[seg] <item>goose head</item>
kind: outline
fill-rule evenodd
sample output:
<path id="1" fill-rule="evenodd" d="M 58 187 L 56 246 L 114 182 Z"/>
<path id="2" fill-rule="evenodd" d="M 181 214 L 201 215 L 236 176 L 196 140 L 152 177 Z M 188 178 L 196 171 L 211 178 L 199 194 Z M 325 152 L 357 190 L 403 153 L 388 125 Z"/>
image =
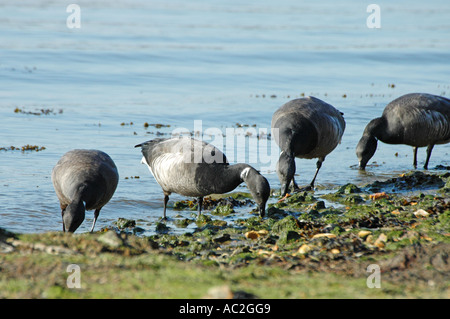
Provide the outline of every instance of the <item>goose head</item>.
<path id="1" fill-rule="evenodd" d="M 295 170 L 296 169 L 294 156 L 287 153 L 283 151 L 280 155 L 279 159 L 277 163 L 277 174 L 281 184 L 281 196 L 285 196 L 288 192 L 289 186 L 294 176 Z"/>
<path id="2" fill-rule="evenodd" d="M 63 223 L 63 227 L 64 231 L 73 232 L 79 227 L 84 220 L 85 216 L 85 207 L 82 201 L 72 201 L 63 211 L 62 215 Z"/>
<path id="3" fill-rule="evenodd" d="M 368 162 L 373 156 L 377 148 L 377 140 L 374 136 L 370 135 L 363 135 L 357 145 L 356 150 L 356 154 L 359 161 L 359 169 L 364 170 Z"/>
<path id="4" fill-rule="evenodd" d="M 258 206 L 258 210 L 261 217 L 264 217 L 265 213 L 265 207 L 268 199 L 270 195 L 270 187 L 269 183 L 265 177 L 261 175 L 258 171 L 250 167 L 248 167 L 243 170 L 241 174 L 241 178 L 246 184 L 251 193 L 254 200 Z"/>

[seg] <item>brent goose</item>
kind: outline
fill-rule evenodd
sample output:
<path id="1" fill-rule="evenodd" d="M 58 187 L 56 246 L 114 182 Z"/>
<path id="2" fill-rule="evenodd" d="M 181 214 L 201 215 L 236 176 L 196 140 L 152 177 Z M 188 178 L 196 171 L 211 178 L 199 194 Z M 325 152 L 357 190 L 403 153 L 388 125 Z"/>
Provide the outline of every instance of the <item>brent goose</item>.
<path id="1" fill-rule="evenodd" d="M 404 144 L 413 146 L 413 167 L 417 167 L 417 148 L 427 146 L 427 156 L 423 169 L 427 169 L 432 150 L 435 144 L 444 144 L 450 142 L 450 100 L 446 98 L 434 95 L 421 93 L 410 93 L 402 96 L 394 100 L 387 105 L 384 110 L 381 117 L 373 119 L 368 123 L 356 148 L 356 154 L 358 158 L 360 169 L 364 170 L 368 162 L 375 152 L 377 147 L 377 139 L 388 144 Z"/>
<path id="2" fill-rule="evenodd" d="M 259 209 L 260 216 L 263 217 L 265 213 L 265 206 L 270 193 L 270 187 L 267 179 L 251 166 L 246 164 L 240 164 L 230 165 L 222 152 L 211 144 L 188 137 L 178 137 L 174 138 L 158 138 L 134 146 L 141 147 L 143 157 L 141 163 L 146 164 L 157 182 L 162 188 L 164 195 L 164 220 L 166 216 L 166 208 L 170 193 L 175 193 L 185 196 L 198 198 L 198 214 L 201 214 L 203 197 L 212 194 L 223 194 L 231 191 L 243 182 L 246 183 Z"/>
<path id="3" fill-rule="evenodd" d="M 308 190 L 314 189 L 314 183 L 322 163 L 327 155 L 334 150 L 340 142 L 345 129 L 345 121 L 342 113 L 332 106 L 319 99 L 312 97 L 306 97 L 292 100 L 283 105 L 273 114 L 271 126 L 273 135 L 276 142 L 281 149 L 281 153 L 277 165 L 277 172 L 281 185 L 281 195 L 285 196 L 288 192 L 289 187 L 292 181 L 294 192 L 300 190 L 294 179 L 294 175 L 296 170 L 295 163 L 295 157 L 306 159 L 318 158 L 316 172 L 309 186 L 303 189 Z"/>
<path id="4" fill-rule="evenodd" d="M 51 177 L 56 194 L 60 202 L 60 206 L 62 211 L 63 227 L 63 231 L 74 232 L 81 224 L 84 220 L 85 216 L 85 210 L 90 210 L 95 209 L 92 227 L 90 231 L 92 232 L 101 209 L 112 197 L 116 189 L 119 178 L 118 171 L 114 162 L 106 153 L 98 150 L 90 150 L 76 149 L 68 152 L 63 155 L 52 170 Z"/>

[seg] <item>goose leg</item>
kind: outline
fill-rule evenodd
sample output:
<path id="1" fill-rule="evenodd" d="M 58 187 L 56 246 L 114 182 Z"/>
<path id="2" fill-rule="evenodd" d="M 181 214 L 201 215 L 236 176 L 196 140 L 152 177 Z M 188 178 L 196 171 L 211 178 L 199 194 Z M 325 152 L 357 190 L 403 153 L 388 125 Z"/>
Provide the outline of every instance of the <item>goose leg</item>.
<path id="1" fill-rule="evenodd" d="M 63 220 L 63 232 L 65 232 L 65 228 L 64 219 Z M 61 214 L 63 218 L 64 213 L 64 209 L 62 209 Z"/>
<path id="2" fill-rule="evenodd" d="M 97 219 L 99 215 L 100 209 L 96 209 L 94 212 L 94 218 L 92 226 L 90 232 L 92 233 L 94 229 Z"/>
<path id="3" fill-rule="evenodd" d="M 164 202 L 163 218 L 165 221 L 166 219 L 166 211 L 167 203 L 169 199 L 169 195 L 165 193 L 164 196 L 164 200 L 163 204 Z"/>
<path id="4" fill-rule="evenodd" d="M 293 191 L 295 192 L 299 192 L 300 190 L 300 189 L 297 183 L 296 183 L 294 178 L 292 178 Z"/>
<path id="5" fill-rule="evenodd" d="M 417 166 L 417 153 L 418 147 L 414 147 L 413 150 L 413 166 L 416 170 Z"/>
<path id="6" fill-rule="evenodd" d="M 323 157 L 321 158 L 319 158 L 316 165 L 317 167 L 315 174 L 312 181 L 311 180 L 310 187 L 312 191 L 314 188 L 314 186 L 315 180 L 321 167 L 323 162 L 325 158 Z"/>
<path id="7" fill-rule="evenodd" d="M 198 217 L 200 217 L 202 208 L 203 198 L 204 197 L 198 197 Z"/>
<path id="8" fill-rule="evenodd" d="M 424 165 L 424 169 L 428 169 L 429 160 L 431 155 L 432 150 L 434 146 L 433 144 L 429 145 L 428 144 L 427 151 L 427 155 L 426 160 Z"/>

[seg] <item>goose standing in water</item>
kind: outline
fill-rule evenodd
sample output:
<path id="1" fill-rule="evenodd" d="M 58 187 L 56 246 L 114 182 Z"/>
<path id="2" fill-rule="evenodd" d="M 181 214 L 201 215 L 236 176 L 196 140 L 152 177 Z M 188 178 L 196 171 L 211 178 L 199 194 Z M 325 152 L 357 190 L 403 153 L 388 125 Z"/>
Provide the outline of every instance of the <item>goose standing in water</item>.
<path id="1" fill-rule="evenodd" d="M 63 227 L 63 231 L 74 232 L 81 224 L 84 220 L 85 216 L 85 210 L 90 210 L 95 209 L 92 227 L 90 231 L 92 232 L 101 209 L 112 197 L 116 189 L 119 178 L 118 171 L 114 162 L 106 153 L 98 150 L 87 150 L 77 149 L 67 152 L 62 156 L 53 169 L 51 177 L 56 194 L 60 202 L 60 206 L 62 211 Z"/>
<path id="2" fill-rule="evenodd" d="M 273 114 L 271 126 L 275 141 L 281 149 L 281 153 L 277 165 L 277 172 L 281 185 L 281 195 L 285 196 L 288 192 L 289 187 L 292 181 L 294 192 L 300 190 L 294 179 L 294 175 L 296 170 L 295 161 L 295 157 L 306 159 L 318 158 L 316 172 L 310 184 L 305 190 L 314 189 L 314 183 L 320 168 L 327 155 L 333 151 L 340 142 L 345 129 L 345 121 L 341 113 L 337 109 L 321 100 L 314 97 L 304 97 L 306 98 L 295 99 L 286 103 L 282 106 Z"/>
<path id="3" fill-rule="evenodd" d="M 230 165 L 222 152 L 208 143 L 188 137 L 179 137 L 177 138 L 158 138 L 134 146 L 141 147 L 143 157 L 141 163 L 146 164 L 157 182 L 162 188 L 164 195 L 164 219 L 166 219 L 166 209 L 170 194 L 175 193 L 185 196 L 198 198 L 198 214 L 201 214 L 203 197 L 212 194 L 223 194 L 231 191 L 243 182 L 246 183 L 258 207 L 261 218 L 265 213 L 265 206 L 270 193 L 269 181 L 250 165 L 244 164 Z"/>
<path id="4" fill-rule="evenodd" d="M 417 167 L 417 148 L 427 146 L 427 157 L 424 165 L 424 169 L 428 168 L 429 161 L 433 147 L 437 144 L 444 144 L 450 142 L 450 100 L 446 98 L 430 94 L 416 93 L 410 93 L 402 96 L 394 100 L 387 105 L 384 110 L 381 117 L 373 119 L 368 123 L 358 144 L 356 150 L 360 169 L 364 170 L 368 162 L 375 152 L 377 147 L 377 139 L 388 144 L 404 144 L 413 146 L 413 167 Z"/>

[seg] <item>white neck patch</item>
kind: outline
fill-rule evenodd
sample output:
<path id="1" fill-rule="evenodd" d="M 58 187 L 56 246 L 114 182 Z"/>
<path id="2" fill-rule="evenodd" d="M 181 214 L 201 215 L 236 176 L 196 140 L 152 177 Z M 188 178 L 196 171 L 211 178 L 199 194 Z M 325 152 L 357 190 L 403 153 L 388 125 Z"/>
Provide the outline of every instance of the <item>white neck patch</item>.
<path id="1" fill-rule="evenodd" d="M 145 164 L 148 168 L 152 175 L 153 175 L 153 172 L 150 166 L 147 162 L 146 158 L 143 156 L 141 160 L 141 164 Z"/>
<path id="2" fill-rule="evenodd" d="M 248 168 L 243 169 L 240 175 L 240 177 L 243 181 L 248 175 L 250 170 L 250 167 L 246 167 Z"/>

